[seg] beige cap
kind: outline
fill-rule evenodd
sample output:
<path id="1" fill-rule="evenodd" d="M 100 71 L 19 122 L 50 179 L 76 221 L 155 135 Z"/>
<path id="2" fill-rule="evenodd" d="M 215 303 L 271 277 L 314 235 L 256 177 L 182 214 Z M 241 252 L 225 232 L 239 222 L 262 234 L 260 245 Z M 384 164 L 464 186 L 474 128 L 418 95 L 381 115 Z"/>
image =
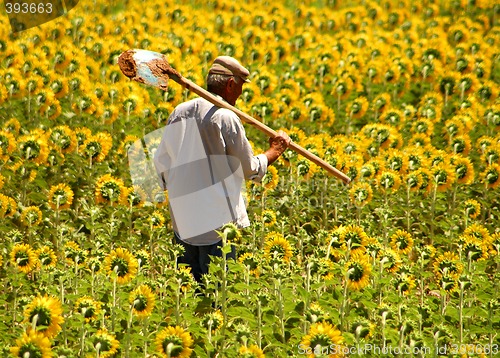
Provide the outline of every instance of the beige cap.
<path id="1" fill-rule="evenodd" d="M 249 75 L 249 71 L 244 67 L 235 59 L 229 56 L 218 56 L 214 61 L 212 66 L 209 70 L 209 74 L 213 74 L 232 75 L 239 77 L 246 82 L 251 82 L 247 78 Z"/>

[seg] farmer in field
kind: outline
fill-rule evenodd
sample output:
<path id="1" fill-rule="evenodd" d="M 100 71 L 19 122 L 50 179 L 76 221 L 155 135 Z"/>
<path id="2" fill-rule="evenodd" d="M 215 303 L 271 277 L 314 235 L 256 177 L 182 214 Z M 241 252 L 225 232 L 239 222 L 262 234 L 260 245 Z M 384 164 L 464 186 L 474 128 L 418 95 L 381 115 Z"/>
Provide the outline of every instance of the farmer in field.
<path id="1" fill-rule="evenodd" d="M 185 251 L 178 261 L 191 267 L 195 279 L 200 282 L 202 275 L 208 272 L 210 255 L 222 257 L 220 236 L 216 233 L 224 224 L 233 223 L 241 228 L 250 225 L 241 191 L 244 180 L 260 182 L 270 165 L 284 152 L 290 143 L 290 137 L 281 130 L 277 136 L 271 139 L 269 149 L 260 155 L 254 155 L 241 122 L 236 114 L 230 110 L 218 107 L 202 97 L 179 104 L 171 114 L 154 158 L 155 165 L 162 187 L 168 190 L 170 210 L 174 232 L 174 240 L 183 246 Z M 233 106 L 241 94 L 244 83 L 248 81 L 249 71 L 233 58 L 228 56 L 220 56 L 215 59 L 207 77 L 207 90 Z M 234 247 L 228 257 L 235 258 Z"/>

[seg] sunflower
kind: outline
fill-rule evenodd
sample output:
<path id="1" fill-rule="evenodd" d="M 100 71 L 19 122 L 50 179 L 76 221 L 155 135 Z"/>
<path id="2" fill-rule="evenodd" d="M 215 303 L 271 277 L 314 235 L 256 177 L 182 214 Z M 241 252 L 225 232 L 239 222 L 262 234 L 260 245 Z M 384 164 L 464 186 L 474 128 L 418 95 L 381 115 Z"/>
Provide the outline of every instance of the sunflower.
<path id="1" fill-rule="evenodd" d="M 322 308 L 320 304 L 316 302 L 312 302 L 306 311 L 306 317 L 307 321 L 311 323 L 322 322 L 329 316 L 329 312 Z"/>
<path id="2" fill-rule="evenodd" d="M 403 273 L 398 274 L 394 280 L 394 286 L 397 291 L 406 296 L 410 294 L 411 290 L 416 286 L 414 277 L 403 272 Z"/>
<path id="3" fill-rule="evenodd" d="M 274 211 L 270 210 L 264 210 L 261 215 L 261 218 L 265 226 L 270 227 L 274 226 L 276 223 L 276 214 Z"/>
<path id="4" fill-rule="evenodd" d="M 59 184 L 51 186 L 48 197 L 48 202 L 50 207 L 55 210 L 61 210 L 68 209 L 72 204 L 74 195 L 72 189 L 66 184 Z"/>
<path id="5" fill-rule="evenodd" d="M 376 179 L 378 187 L 384 192 L 396 192 L 399 188 L 401 181 L 400 175 L 396 172 L 391 170 L 382 170 L 378 175 Z"/>
<path id="6" fill-rule="evenodd" d="M 214 333 L 221 328 L 224 322 L 223 316 L 221 312 L 219 310 L 215 310 L 217 311 L 207 313 L 203 316 L 202 321 L 202 326 L 208 330 L 211 330 L 212 333 Z"/>
<path id="7" fill-rule="evenodd" d="M 402 263 L 401 259 L 398 253 L 395 251 L 391 249 L 383 249 L 378 252 L 377 257 L 383 267 L 389 272 L 393 273 L 397 272 L 400 268 Z"/>
<path id="8" fill-rule="evenodd" d="M 293 254 L 292 252 L 292 248 L 289 242 L 284 238 L 282 234 L 276 232 L 272 232 L 266 235 L 265 239 L 264 256 L 273 261 L 276 260 L 280 261 L 289 262 Z"/>
<path id="9" fill-rule="evenodd" d="M 83 145 L 87 139 L 89 139 L 92 135 L 92 133 L 90 129 L 86 127 L 79 127 L 74 130 L 75 135 L 77 139 L 77 145 L 78 147 L 83 146 Z"/>
<path id="10" fill-rule="evenodd" d="M 461 245 L 461 249 L 463 256 L 468 260 L 475 261 L 484 260 L 488 258 L 488 251 L 490 250 L 490 246 L 489 242 L 485 242 L 471 235 L 466 235 L 460 238 Z"/>
<path id="11" fill-rule="evenodd" d="M 127 188 L 127 197 L 126 201 L 129 205 L 131 207 L 135 207 L 139 208 L 143 206 L 146 201 L 148 200 L 148 196 L 144 190 L 139 186 L 135 185 Z"/>
<path id="12" fill-rule="evenodd" d="M 45 268 L 55 268 L 57 263 L 57 257 L 53 249 L 47 246 L 42 246 L 41 248 L 37 249 L 35 253 L 37 257 L 39 266 Z"/>
<path id="13" fill-rule="evenodd" d="M 192 273 L 190 267 L 186 267 L 182 266 L 176 270 L 176 279 L 179 285 L 180 290 L 185 293 L 191 289 L 191 288 L 195 283 L 195 278 Z"/>
<path id="14" fill-rule="evenodd" d="M 269 166 L 267 170 L 267 172 L 262 181 L 263 188 L 267 191 L 271 191 L 275 189 L 279 182 L 278 170 L 273 166 Z"/>
<path id="15" fill-rule="evenodd" d="M 102 310 L 102 303 L 93 299 L 92 297 L 87 296 L 83 296 L 76 301 L 74 305 L 74 309 L 77 313 L 81 314 L 87 323 L 97 321 L 98 317 Z"/>
<path id="16" fill-rule="evenodd" d="M 480 224 L 476 223 L 474 223 L 465 229 L 463 234 L 467 236 L 468 235 L 469 235 L 479 240 L 483 243 L 487 245 L 491 244 L 491 235 L 488 230 L 487 228 Z"/>
<path id="17" fill-rule="evenodd" d="M 105 159 L 109 152 L 112 146 L 112 137 L 108 133 L 104 132 L 100 132 L 87 138 L 82 145 L 81 153 L 92 160 L 97 162 L 101 162 Z"/>
<path id="18" fill-rule="evenodd" d="M 192 347 L 194 342 L 189 332 L 185 331 L 182 327 L 176 326 L 168 326 L 158 333 L 155 340 L 157 351 L 161 357 L 189 358 L 193 350 Z"/>
<path id="19" fill-rule="evenodd" d="M 349 195 L 352 203 L 358 207 L 362 207 L 369 203 L 372 199 L 373 195 L 373 191 L 370 184 L 366 182 L 360 182 L 353 185 L 349 191 Z"/>
<path id="20" fill-rule="evenodd" d="M 87 255 L 86 251 L 82 249 L 81 248 L 76 242 L 72 241 L 68 241 L 64 246 L 64 252 L 66 263 L 73 266 L 74 265 L 83 265 L 84 262 Z"/>
<path id="21" fill-rule="evenodd" d="M 449 273 L 445 273 L 445 274 L 437 276 L 436 277 L 436 278 L 441 289 L 445 290 L 447 293 L 451 293 L 459 291 L 459 287 L 458 276 Z"/>
<path id="22" fill-rule="evenodd" d="M 239 349 L 238 354 L 239 352 L 238 357 L 245 358 L 265 358 L 265 355 L 262 349 L 261 349 L 256 345 L 251 345 L 249 346 L 241 346 Z"/>
<path id="23" fill-rule="evenodd" d="M 346 283 L 349 288 L 353 290 L 360 290 L 367 286 L 369 283 L 372 266 L 369 262 L 369 258 L 366 254 L 359 252 L 353 252 L 349 260 L 345 265 L 347 283 Z"/>
<path id="24" fill-rule="evenodd" d="M 165 224 L 165 218 L 161 212 L 157 210 L 155 210 L 152 214 L 150 218 L 150 223 L 152 228 L 155 229 L 159 228 L 163 228 Z"/>
<path id="25" fill-rule="evenodd" d="M 393 250 L 394 250 L 400 254 L 408 254 L 412 251 L 414 241 L 412 237 L 409 233 L 404 230 L 398 230 L 390 237 L 390 244 Z"/>
<path id="26" fill-rule="evenodd" d="M 16 339 L 16 346 L 10 348 L 10 353 L 15 357 L 23 358 L 26 357 L 30 357 L 47 358 L 54 357 L 51 348 L 51 343 L 48 337 L 44 336 L 42 333 L 35 331 L 31 330 L 27 332 L 24 332 L 21 338 Z"/>
<path id="27" fill-rule="evenodd" d="M 347 109 L 347 113 L 353 118 L 357 119 L 363 117 L 368 109 L 369 105 L 368 100 L 365 98 L 367 97 L 359 96 L 352 101 Z"/>
<path id="28" fill-rule="evenodd" d="M 342 228 L 340 239 L 347 244 L 351 251 L 351 252 L 358 251 L 365 251 L 365 246 L 369 240 L 368 236 L 364 230 L 360 226 L 354 225 L 349 225 Z"/>
<path id="29" fill-rule="evenodd" d="M 479 215 L 481 211 L 481 207 L 480 203 L 473 199 L 470 199 L 464 202 L 464 209 L 465 213 L 469 218 L 474 219 Z"/>
<path id="30" fill-rule="evenodd" d="M 437 257 L 433 264 L 435 276 L 439 278 L 446 275 L 451 276 L 458 278 L 462 272 L 463 266 L 459 259 L 458 255 L 449 251 L 444 253 Z"/>
<path id="31" fill-rule="evenodd" d="M 94 348 L 98 353 L 98 357 L 103 358 L 110 358 L 114 356 L 118 351 L 119 343 L 114 334 L 109 333 L 106 328 L 102 328 L 97 331 L 93 337 L 93 344 Z"/>
<path id="32" fill-rule="evenodd" d="M 373 334 L 375 330 L 375 324 L 374 324 L 363 318 L 357 318 L 351 325 L 351 330 L 350 328 L 351 333 L 355 336 L 357 340 L 360 339 L 364 339 L 366 340 L 370 338 Z"/>
<path id="33" fill-rule="evenodd" d="M 105 174 L 98 179 L 96 184 L 95 195 L 96 203 L 109 203 L 112 205 L 126 202 L 127 194 L 127 190 L 122 180 L 118 178 L 118 180 L 109 174 Z"/>
<path id="34" fill-rule="evenodd" d="M 242 255 L 238 258 L 238 260 L 244 267 L 248 268 L 250 274 L 256 276 L 254 277 L 259 277 L 260 273 L 260 268 L 259 261 L 255 255 L 251 253 L 247 252 Z"/>
<path id="35" fill-rule="evenodd" d="M 42 136 L 34 135 L 29 135 L 21 138 L 18 143 L 18 148 L 21 153 L 21 157 L 26 160 L 31 161 L 39 165 L 45 164 L 47 160 L 49 152 L 49 147 L 46 141 Z"/>
<path id="36" fill-rule="evenodd" d="M 429 170 L 433 181 L 434 186 L 438 191 L 443 192 L 449 189 L 456 180 L 456 174 L 454 170 L 449 165 L 445 164 L 440 164 L 434 165 L 433 163 L 433 167 Z"/>
<path id="37" fill-rule="evenodd" d="M 314 357 L 327 356 L 330 358 L 343 356 L 343 348 L 342 344 L 344 341 L 342 334 L 336 327 L 329 323 L 325 322 L 318 322 L 311 325 L 308 334 L 304 336 L 299 346 L 310 358 Z"/>
<path id="38" fill-rule="evenodd" d="M 141 318 L 150 316 L 154 308 L 155 304 L 155 296 L 150 287 L 146 285 L 140 285 L 134 290 L 130 293 L 129 297 L 129 301 L 132 306 L 132 310 L 134 314 Z"/>
<path id="39" fill-rule="evenodd" d="M 142 268 L 148 265 L 150 261 L 150 256 L 148 252 L 146 250 L 140 249 L 134 255 L 137 259 L 139 268 Z"/>
<path id="40" fill-rule="evenodd" d="M 129 282 L 134 278 L 137 273 L 138 269 L 138 264 L 137 259 L 126 249 L 122 248 L 118 248 L 113 250 L 105 257 L 104 262 L 104 267 L 108 274 L 112 276 L 116 274 L 117 283 L 121 284 L 125 284 Z"/>
<path id="41" fill-rule="evenodd" d="M 36 327 L 36 331 L 41 333 L 48 338 L 52 338 L 56 336 L 62 328 L 60 324 L 64 322 L 62 306 L 58 298 L 48 295 L 35 297 L 25 308 L 24 311 L 25 322 L 32 328 Z"/>
<path id="42" fill-rule="evenodd" d="M 465 185 L 472 184 L 474 178 L 474 169 L 473 165 L 471 161 L 468 157 L 463 157 L 454 155 L 450 161 L 451 165 L 455 170 L 456 177 L 457 183 L 462 184 L 467 184 Z"/>
<path id="43" fill-rule="evenodd" d="M 490 189 L 494 189 L 498 187 L 500 184 L 500 165 L 496 164 L 490 164 L 492 165 L 488 165 L 486 169 L 481 174 L 481 179 L 482 179 L 484 183 L 486 188 Z"/>
<path id="44" fill-rule="evenodd" d="M 77 138 L 73 130 L 71 130 L 68 126 L 64 125 L 62 126 L 58 126 L 50 130 L 47 136 L 48 142 L 55 147 L 62 153 L 69 153 L 75 150 L 77 143 Z"/>
<path id="45" fill-rule="evenodd" d="M 4 130 L 8 132 L 16 135 L 19 134 L 21 126 L 20 122 L 16 118 L 12 118 L 5 122 L 4 126 Z"/>
<path id="46" fill-rule="evenodd" d="M 7 157 L 14 152 L 17 146 L 17 142 L 14 136 L 11 132 L 4 130 L 0 130 L 0 146 L 1 152 L 3 157 Z"/>
<path id="47" fill-rule="evenodd" d="M 38 263 L 36 254 L 34 250 L 32 249 L 30 245 L 26 244 L 15 244 L 10 254 L 10 262 L 19 270 L 24 273 L 29 273 L 35 269 Z"/>

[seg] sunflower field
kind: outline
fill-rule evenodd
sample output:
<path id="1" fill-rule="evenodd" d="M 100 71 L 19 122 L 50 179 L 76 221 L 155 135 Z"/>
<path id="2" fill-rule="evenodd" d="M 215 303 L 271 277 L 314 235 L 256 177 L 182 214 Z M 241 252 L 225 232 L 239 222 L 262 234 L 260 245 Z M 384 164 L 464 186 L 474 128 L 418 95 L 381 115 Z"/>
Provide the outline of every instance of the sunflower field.
<path id="1" fill-rule="evenodd" d="M 0 357 L 65 357 L 396 357 L 500 357 L 500 97 L 500 5 L 493 0 L 302 0 L 227 0 L 99 1 L 83 0 L 66 15 L 34 28 L 13 34 L 4 7 L 0 11 L 0 286 Z M 182 249 L 175 244 L 166 202 L 150 203 L 142 189 L 132 185 L 127 154 L 129 146 L 154 130 L 162 128 L 174 107 L 194 95 L 173 82 L 165 92 L 129 80 L 120 71 L 116 58 L 131 47 L 164 53 L 172 67 L 202 87 L 212 60 L 219 55 L 233 55 L 252 73 L 236 106 L 272 128 L 285 130 L 294 141 L 330 163 L 353 179 L 348 186 L 289 150 L 270 168 L 262 183 L 245 186 L 251 227 L 239 230 L 230 225 L 221 232 L 226 251 L 236 245 L 237 260 L 214 259 L 201 287 L 194 280 L 188 268 L 174 264 Z M 257 154 L 267 149 L 267 137 L 248 125 L 245 130 Z"/>

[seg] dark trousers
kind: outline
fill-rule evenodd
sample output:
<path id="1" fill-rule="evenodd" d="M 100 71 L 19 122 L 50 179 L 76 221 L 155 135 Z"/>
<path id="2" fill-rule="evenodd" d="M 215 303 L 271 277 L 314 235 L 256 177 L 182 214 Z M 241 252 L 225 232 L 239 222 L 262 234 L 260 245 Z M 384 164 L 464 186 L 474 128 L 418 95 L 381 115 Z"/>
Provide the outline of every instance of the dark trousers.
<path id="1" fill-rule="evenodd" d="M 196 281 L 200 283 L 202 275 L 208 273 L 208 271 L 210 260 L 210 256 L 222 257 L 222 240 L 212 245 L 198 246 L 191 245 L 181 240 L 175 232 L 174 237 L 175 243 L 182 245 L 185 251 L 178 259 L 178 263 L 186 264 L 191 267 L 191 271 Z M 236 253 L 234 245 L 231 245 L 231 251 L 226 255 L 226 259 L 236 259 Z"/>

